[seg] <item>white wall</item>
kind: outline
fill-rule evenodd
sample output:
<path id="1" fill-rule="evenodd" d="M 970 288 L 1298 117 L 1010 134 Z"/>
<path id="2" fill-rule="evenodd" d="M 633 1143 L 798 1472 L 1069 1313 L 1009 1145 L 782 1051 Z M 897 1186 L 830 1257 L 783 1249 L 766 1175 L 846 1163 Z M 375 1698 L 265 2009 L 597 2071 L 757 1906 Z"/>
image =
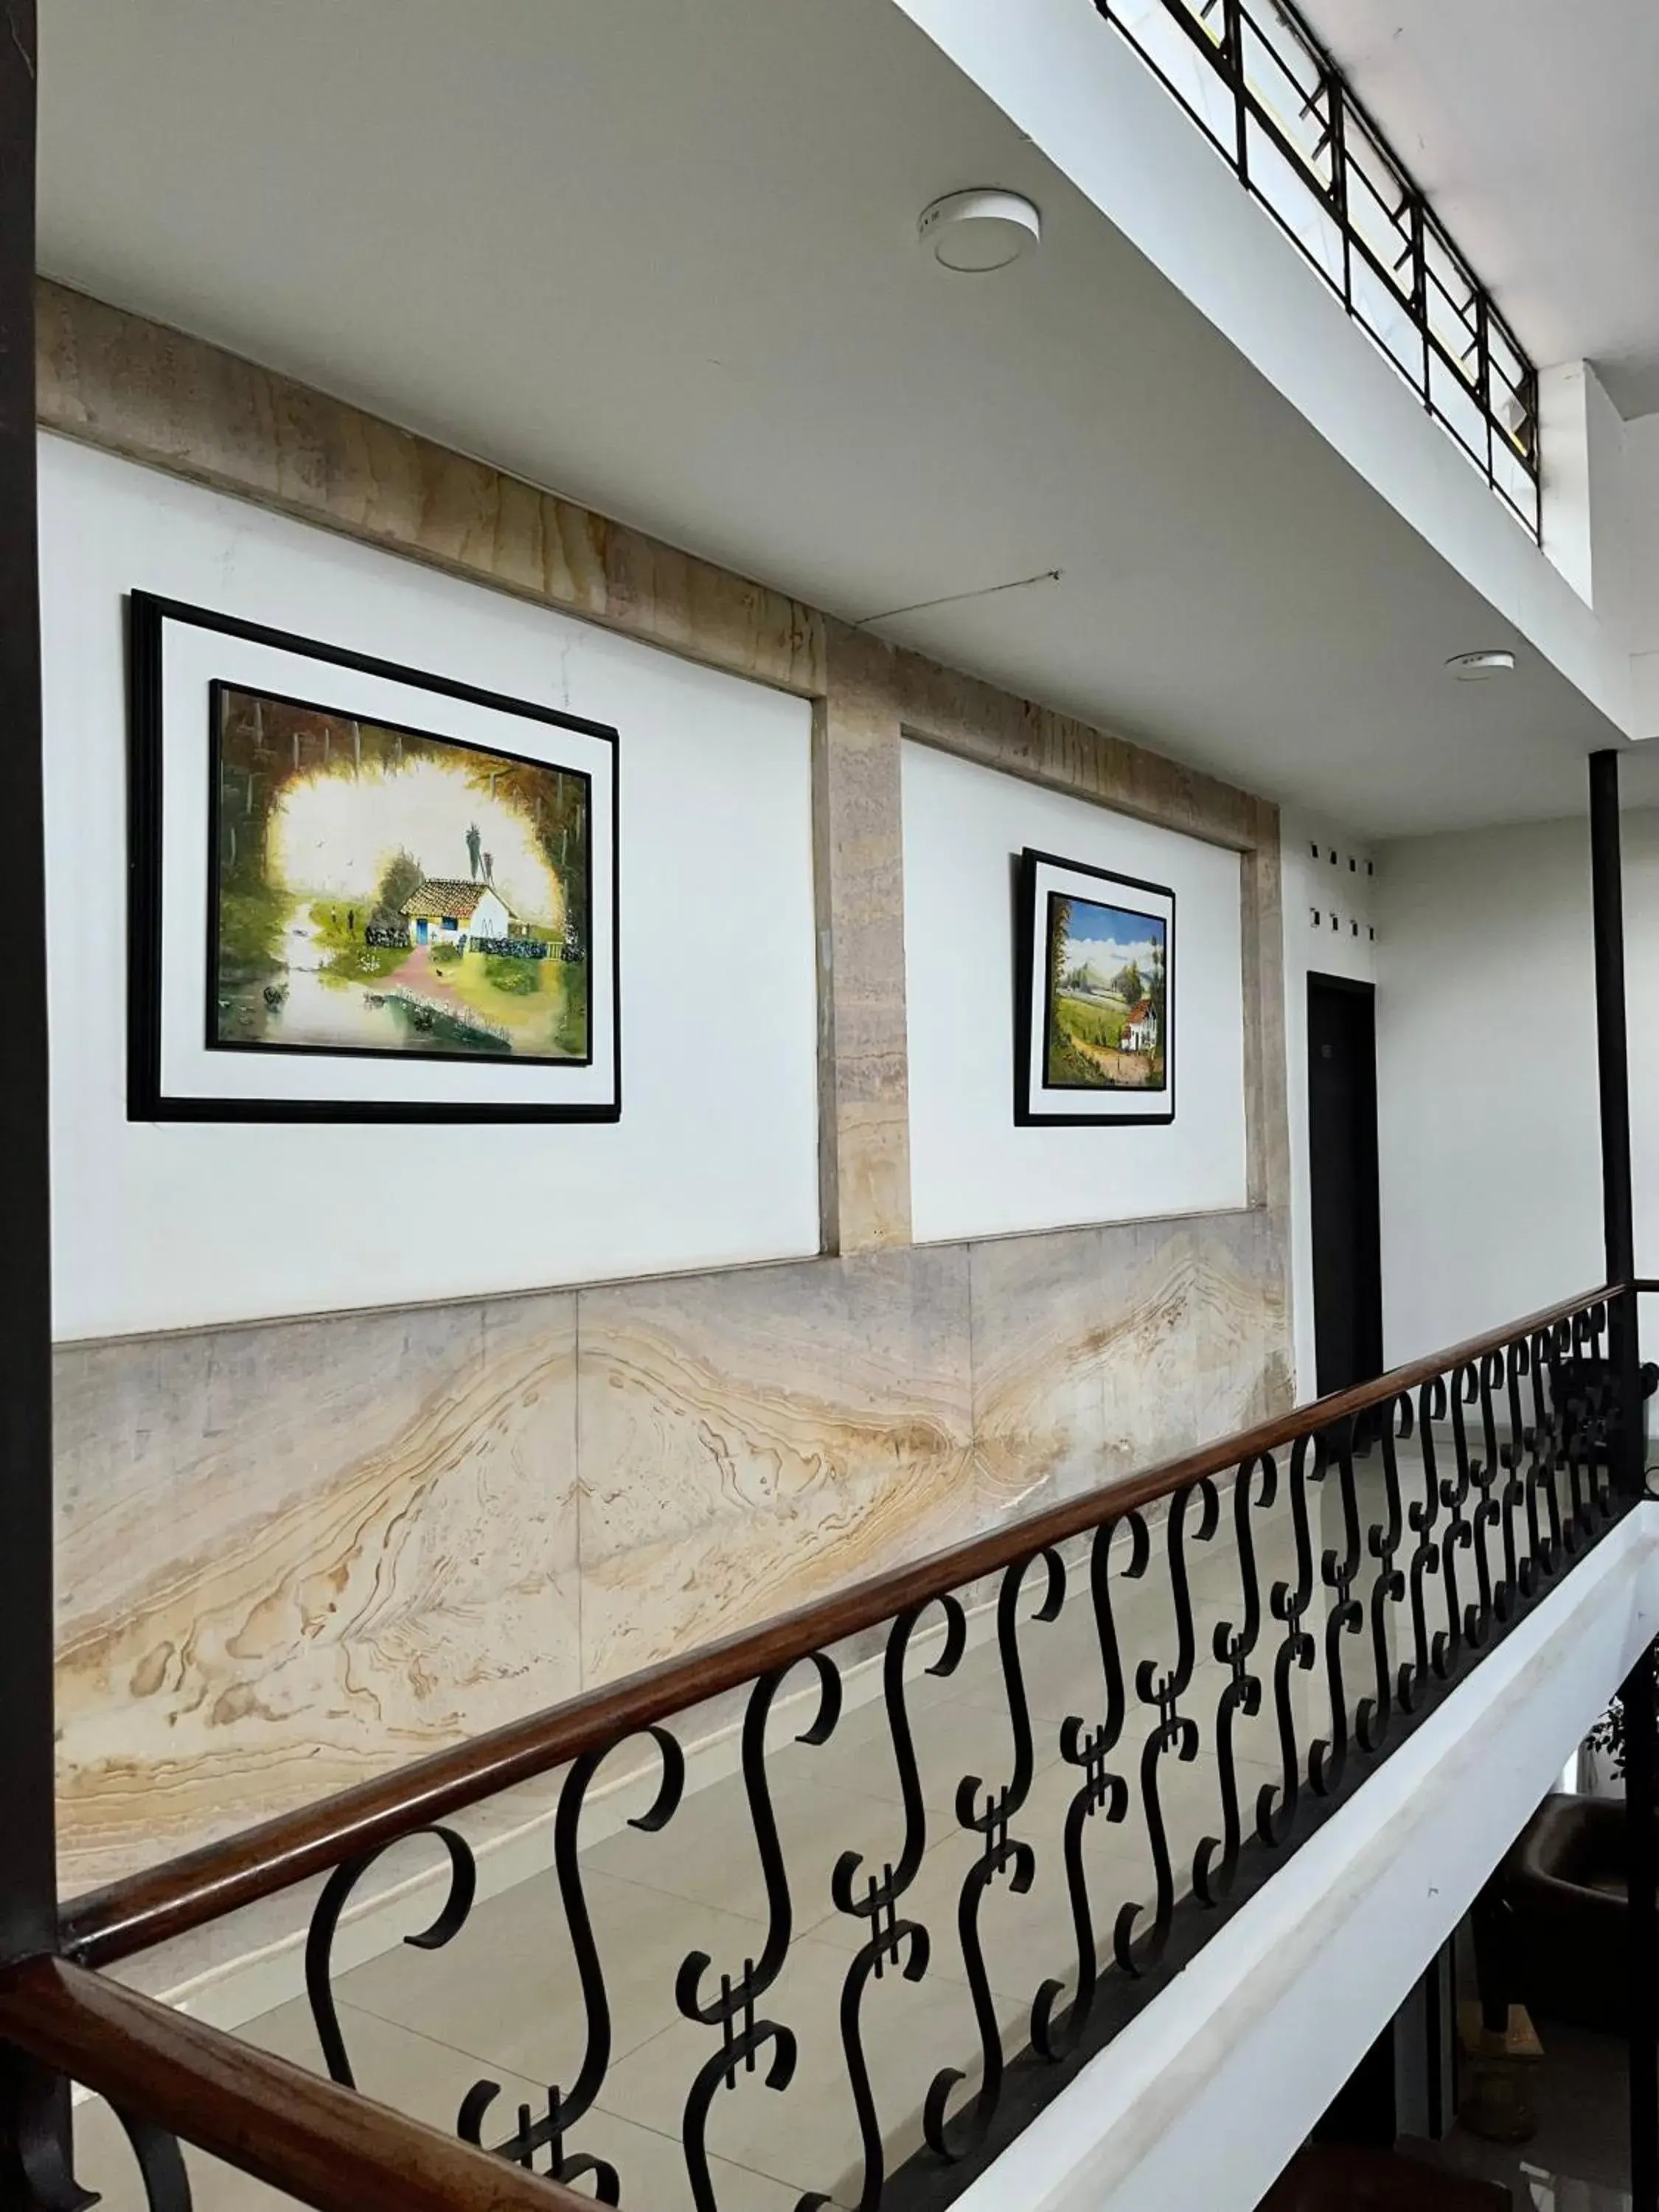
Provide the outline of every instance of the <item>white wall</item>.
<path id="1" fill-rule="evenodd" d="M 40 488 L 53 1106 L 55 1323 L 63 1338 L 122 1333 L 264 1315 L 423 1300 L 811 1253 L 817 1249 L 816 1048 L 808 705 L 69 443 L 44 439 Z M 122 595 L 139 586 L 619 726 L 624 1115 L 615 1127 L 130 1125 L 125 1119 L 125 746 Z"/>
<path id="2" fill-rule="evenodd" d="M 1391 1363 L 1412 1358 L 1570 1296 L 1602 1279 L 1603 1262 L 1588 826 L 1582 819 L 1389 843 L 1378 852 L 1378 1077 L 1386 1344 Z M 1622 818 L 1637 1263 L 1659 1264 L 1659 815 L 1634 810 Z"/>
<path id="3" fill-rule="evenodd" d="M 1374 857 L 1369 846 L 1340 827 L 1287 811 L 1281 815 L 1281 860 L 1285 1004 L 1285 1071 L 1291 1170 L 1291 1252 L 1292 1344 L 1296 1397 L 1298 1404 L 1317 1395 L 1313 1292 L 1307 1041 L 1307 980 L 1314 973 L 1365 982 L 1375 979 Z"/>
<path id="4" fill-rule="evenodd" d="M 1237 854 L 906 741 L 903 751 L 903 851 L 913 1226 L 919 1242 L 1243 1206 L 1248 1196 L 1243 1064 L 1241 869 Z M 1013 860 L 1026 845 L 1174 888 L 1176 900 L 1173 962 L 1175 1120 L 1170 1126 L 1029 1128 L 1013 1125 Z"/>
<path id="5" fill-rule="evenodd" d="M 1633 704 L 1632 734 L 1642 738 L 1659 738 L 1659 412 L 1625 426 L 1626 519 L 1631 559 L 1629 596 Z"/>

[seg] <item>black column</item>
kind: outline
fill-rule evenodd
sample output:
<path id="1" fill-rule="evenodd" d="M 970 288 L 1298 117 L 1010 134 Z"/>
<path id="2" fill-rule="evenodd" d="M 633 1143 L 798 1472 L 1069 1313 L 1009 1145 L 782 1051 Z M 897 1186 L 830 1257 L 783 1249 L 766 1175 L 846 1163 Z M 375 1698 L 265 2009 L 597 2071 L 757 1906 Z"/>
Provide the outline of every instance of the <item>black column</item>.
<path id="1" fill-rule="evenodd" d="M 35 103 L 33 0 L 0 0 L 5 20 L 0 29 L 0 815 L 6 859 L 7 1011 L 0 1096 L 0 1250 L 5 1255 L 9 1310 L 0 1339 L 0 1960 L 51 1948 L 55 1941 L 52 1705 L 52 1458 L 46 976 L 36 518 L 33 319 Z"/>
<path id="2" fill-rule="evenodd" d="M 0 0 L 0 819 L 7 868 L 7 1019 L 0 1066 L 0 1242 L 12 1298 L 0 1346 L 0 1962 L 56 1946 L 53 1712 L 52 1519 L 47 1024 L 36 502 L 33 302 L 35 209 L 36 32 L 34 0 Z M 68 2084 L 0 2048 L 0 2208 L 72 2207 L 87 2201 L 70 2178 Z"/>
<path id="3" fill-rule="evenodd" d="M 1589 756 L 1593 921 L 1606 1273 L 1608 1282 L 1627 1282 L 1635 1273 L 1633 1233 L 1618 754 L 1610 749 Z"/>
<path id="4" fill-rule="evenodd" d="M 1644 1653 L 1622 1688 L 1626 1745 L 1626 1773 L 1628 1868 L 1629 2051 L 1632 2202 L 1636 2212 L 1659 2212 L 1659 1849 L 1656 1848 L 1656 1767 L 1659 1763 L 1659 1717 L 1651 1651 Z M 1621 873 L 1618 754 L 1606 750 L 1589 757 L 1593 915 L 1606 1273 L 1612 1284 L 1629 1283 L 1635 1275 Z M 1612 1348 L 1618 1381 L 1620 1466 L 1615 1471 L 1627 1493 L 1639 1494 L 1644 1484 L 1644 1451 L 1638 1368 L 1637 1299 L 1633 1289 L 1613 1301 Z"/>
<path id="5" fill-rule="evenodd" d="M 1659 1703 L 1656 1698 L 1653 1652 L 1644 1652 L 1622 1688 L 1626 1731 L 1626 1778 L 1628 1844 L 1629 1942 L 1631 2017 L 1629 2045 L 1632 2202 L 1634 2212 L 1659 2212 L 1659 1866 L 1656 1865 L 1656 1767 L 1659 1763 Z"/>

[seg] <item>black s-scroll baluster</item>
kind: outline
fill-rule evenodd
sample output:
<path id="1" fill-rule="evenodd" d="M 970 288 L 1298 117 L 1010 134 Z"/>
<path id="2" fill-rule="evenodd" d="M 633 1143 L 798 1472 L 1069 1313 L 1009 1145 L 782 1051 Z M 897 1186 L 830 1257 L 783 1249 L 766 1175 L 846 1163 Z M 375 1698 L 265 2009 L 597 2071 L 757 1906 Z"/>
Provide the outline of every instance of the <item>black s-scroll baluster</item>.
<path id="1" fill-rule="evenodd" d="M 1082 1771 L 1083 1778 L 1067 1809 L 1064 1834 L 1064 1857 L 1078 1954 L 1076 1992 L 1063 2015 L 1054 2012 L 1065 1985 L 1060 1978 L 1047 1978 L 1037 1990 L 1032 2009 L 1031 2034 L 1033 2047 L 1045 2060 L 1058 2061 L 1076 2046 L 1092 2008 L 1098 1978 L 1097 1947 L 1083 1853 L 1085 1826 L 1098 1814 L 1115 1825 L 1124 1820 L 1129 1798 L 1127 1784 L 1106 1766 L 1121 1739 L 1126 1714 L 1125 1680 L 1110 1596 L 1110 1554 L 1113 1540 L 1120 1527 L 1129 1530 L 1130 1552 L 1121 1571 L 1127 1579 L 1139 1579 L 1145 1573 L 1152 1553 L 1149 1532 L 1139 1513 L 1133 1511 L 1103 1523 L 1095 1532 L 1091 1552 L 1091 1588 L 1106 1691 L 1105 1719 L 1090 1731 L 1079 1716 L 1068 1716 L 1062 1724 L 1060 1741 L 1062 1759 Z"/>
<path id="2" fill-rule="evenodd" d="M 1505 1347 L 1503 1358 L 1510 1434 L 1500 1455 L 1510 1478 L 1504 1493 L 1505 1517 L 1505 1571 L 1520 1599 L 1530 1599 L 1551 1569 L 1547 1544 L 1539 1521 L 1535 1436 L 1524 1421 L 1520 1379 L 1530 1370 L 1530 1351 L 1526 1339 L 1518 1338 Z M 1517 1517 L 1524 1514 L 1524 1533 L 1517 1527 Z"/>
<path id="3" fill-rule="evenodd" d="M 1407 1509 L 1407 1523 L 1418 1540 L 1409 1564 L 1408 1577 L 1413 1646 L 1413 1660 L 1401 1663 L 1396 1680 L 1396 1694 L 1401 1709 L 1408 1714 L 1417 1711 L 1433 1663 L 1427 1623 L 1425 1580 L 1438 1571 L 1441 1553 L 1434 1534 L 1442 1500 L 1435 1451 L 1434 1423 L 1446 1417 L 1447 1405 L 1444 1381 L 1437 1376 L 1422 1383 L 1419 1393 L 1417 1425 L 1423 1471 L 1423 1499 L 1412 1501 Z"/>
<path id="4" fill-rule="evenodd" d="M 1601 1339 L 1608 1323 L 1606 1303 L 1598 1300 L 1573 1316 L 1571 1324 L 1577 1382 L 1572 1394 L 1589 1481 L 1589 1526 L 1611 1517 L 1616 1503 L 1616 1471 L 1609 1437 L 1618 1411 L 1610 1367 L 1602 1354 Z"/>
<path id="5" fill-rule="evenodd" d="M 155 2121 L 117 2106 L 114 2113 L 127 2137 L 140 2172 L 148 2212 L 192 2212 L 192 2193 L 179 2139 Z M 86 2201 L 94 2204 L 100 2200 L 94 2196 Z"/>
<path id="6" fill-rule="evenodd" d="M 1174 1873 L 1159 1793 L 1158 1773 L 1164 1758 L 1172 1753 L 1184 1764 L 1195 1759 L 1200 1738 L 1196 1722 L 1179 1711 L 1179 1701 L 1191 1686 L 1196 1656 L 1196 1638 L 1185 1555 L 1185 1523 L 1194 1495 L 1200 1501 L 1199 1540 L 1209 1541 L 1219 1518 L 1219 1498 L 1213 1481 L 1206 1478 L 1176 1492 L 1170 1501 L 1168 1528 L 1168 1562 L 1176 1630 L 1176 1656 L 1172 1668 L 1161 1671 L 1155 1659 L 1142 1660 L 1136 1671 L 1135 1686 L 1139 1701 L 1156 1709 L 1158 1719 L 1143 1747 L 1140 1767 L 1141 1796 L 1154 1869 L 1155 1899 L 1152 1925 L 1136 1933 L 1143 1906 L 1132 1899 L 1121 1905 L 1114 1927 L 1113 1950 L 1119 1966 L 1127 1974 L 1138 1977 L 1159 1961 L 1168 1947 L 1175 1906 Z"/>
<path id="7" fill-rule="evenodd" d="M 1566 1467 L 1571 1503 L 1566 1541 L 1574 1553 L 1583 1549 L 1594 1525 L 1595 1508 L 1589 1491 L 1594 1483 L 1583 1450 L 1583 1425 L 1575 1407 L 1570 1373 L 1576 1365 L 1573 1325 L 1566 1321 L 1556 1323 L 1550 1332 L 1547 1368 L 1552 1412 L 1552 1431 L 1558 1455 Z"/>
<path id="8" fill-rule="evenodd" d="M 1233 1491 L 1235 1538 L 1239 1558 L 1243 1604 L 1243 1625 L 1236 1629 L 1230 1620 L 1218 1622 L 1212 1645 L 1216 1660 L 1231 1670 L 1217 1705 L 1217 1746 L 1222 1804 L 1223 1836 L 1205 1835 L 1197 1847 L 1193 1867 L 1193 1889 L 1202 1905 L 1217 1905 L 1231 1892 L 1242 1847 L 1243 1823 L 1238 1796 L 1233 1735 L 1237 1715 L 1253 1717 L 1261 1710 L 1261 1681 L 1249 1668 L 1261 1631 L 1262 1610 L 1251 1524 L 1252 1507 L 1267 1512 L 1274 1506 L 1278 1488 L 1277 1466 L 1271 1454 L 1264 1453 L 1245 1460 L 1238 1468 Z M 1261 1478 L 1259 1495 L 1254 1496 L 1257 1473 Z"/>
<path id="9" fill-rule="evenodd" d="M 551 2087 L 545 2118 L 533 2123 L 526 2106 L 516 2134 L 489 2148 L 528 2170 L 543 2148 L 551 2152 L 550 2178 L 566 2185 L 591 2172 L 599 2200 L 615 2206 L 620 2200 L 617 2171 L 605 2160 L 565 2154 L 564 2137 L 589 2112 L 609 2070 L 612 2027 L 604 1972 L 582 1884 L 579 1849 L 580 1818 L 587 1793 L 601 1765 L 629 1737 L 582 1755 L 572 1764 L 561 1791 L 554 1829 L 555 1866 L 583 1996 L 586 2030 L 584 2053 L 575 2083 L 567 2094 Z M 682 1801 L 685 1758 L 678 1740 L 666 1729 L 652 1724 L 645 1729 L 659 1753 L 662 1771 L 656 1796 L 647 1809 L 628 1824 L 646 1832 L 657 1832 L 666 1826 Z M 465 2140 L 481 2143 L 483 2118 L 500 2093 L 499 2084 L 482 2079 L 468 2092 L 460 2106 L 456 2131 Z"/>
<path id="10" fill-rule="evenodd" d="M 1401 1392 L 1382 1410 L 1380 1440 L 1385 1491 L 1385 1519 L 1369 1530 L 1369 1547 L 1378 1565 L 1370 1598 L 1376 1686 L 1375 1696 L 1362 1697 L 1355 1713 L 1355 1735 L 1368 1755 L 1378 1752 L 1386 1740 L 1391 1718 L 1393 1680 L 1389 1648 L 1389 1613 L 1405 1599 L 1406 1577 L 1395 1562 L 1405 1532 L 1396 1442 L 1411 1439 L 1413 1425 L 1410 1395 Z"/>
<path id="11" fill-rule="evenodd" d="M 1475 1498 L 1471 1522 L 1478 1595 L 1465 1610 L 1464 1636 L 1470 1649 L 1479 1651 L 1488 1642 L 1494 1617 L 1494 1586 L 1487 1542 L 1488 1532 L 1500 1519 L 1499 1507 L 1492 1494 L 1496 1474 L 1492 1456 L 1482 1457 L 1470 1452 L 1463 1409 L 1483 1400 L 1481 1368 L 1470 1362 L 1458 1370 L 1451 1383 L 1454 1444 L 1464 1493 Z M 1489 1396 L 1483 1407 L 1483 1417 L 1489 1409 Z M 1495 1437 L 1489 1435 L 1486 1440 L 1495 1447 Z"/>
<path id="12" fill-rule="evenodd" d="M 1456 1668 L 1464 1646 L 1467 1620 L 1479 1611 L 1474 1604 L 1464 1609 L 1461 1601 L 1457 1576 L 1457 1553 L 1474 1550 L 1474 1532 L 1463 1512 L 1472 1490 L 1469 1462 L 1462 1418 L 1462 1375 L 1454 1371 L 1444 1379 L 1445 1401 L 1453 1426 L 1455 1474 L 1441 1482 L 1441 1498 L 1450 1516 L 1440 1544 L 1441 1565 L 1448 1624 L 1444 1630 L 1437 1631 L 1431 1646 L 1431 1665 L 1437 1680 L 1447 1680 Z"/>
<path id="13" fill-rule="evenodd" d="M 1542 1562 L 1545 1573 L 1553 1576 L 1576 1547 L 1577 1535 L 1569 1519 L 1564 1521 L 1557 1479 L 1559 1468 L 1559 1436 L 1547 1389 L 1550 1364 L 1550 1332 L 1540 1328 L 1531 1336 L 1528 1364 L 1531 1386 L 1532 1422 L 1526 1438 L 1531 1453 L 1529 1510 L 1535 1527 L 1538 1498 L 1544 1500 L 1547 1528 L 1541 1542 L 1534 1536 L 1534 1549 Z"/>
<path id="14" fill-rule="evenodd" d="M 308 1929 L 305 1956 L 305 1975 L 308 2001 L 324 2059 L 331 2080 L 349 2088 L 356 2085 L 340 2026 L 332 1987 L 334 1944 L 342 1915 L 361 1880 L 389 1850 L 417 1837 L 433 1837 L 443 1844 L 449 1864 L 449 1885 L 445 1902 L 435 1919 L 425 1929 L 403 1939 L 409 1947 L 431 1951 L 446 1946 L 466 1923 L 477 1894 L 477 1866 L 468 1844 L 456 1831 L 440 1826 L 414 1830 L 339 1864 L 330 1875 L 314 1906 Z"/>
<path id="15" fill-rule="evenodd" d="M 885 2180 L 885 2154 L 878 2112 L 862 2041 L 862 2005 L 867 1984 L 895 1967 L 912 1984 L 924 1978 L 933 1949 L 929 1932 L 920 1922 L 900 1917 L 900 1903 L 919 1871 L 927 1845 L 927 1814 L 906 1698 L 906 1666 L 911 1640 L 931 1601 L 900 1613 L 889 1632 L 884 1662 L 884 1696 L 903 1808 L 904 1826 L 899 1857 L 860 1883 L 863 1859 L 853 1850 L 842 1853 L 831 1874 L 831 1897 L 840 1912 L 869 1923 L 870 1935 L 849 1963 L 841 1996 L 840 2023 L 844 2054 L 861 2141 L 864 2164 L 860 2192 L 852 2212 L 876 2212 Z M 955 1673 L 966 1645 L 966 1618 L 957 1599 L 947 1594 L 938 1601 L 945 1627 L 943 1646 L 925 1672 L 945 1678 Z M 820 2212 L 833 2201 L 828 2194 L 812 2191 L 800 2198 L 796 2212 Z"/>
<path id="16" fill-rule="evenodd" d="M 1483 1353 L 1480 1364 L 1480 1388 L 1485 1461 L 1496 1496 L 1492 1498 L 1492 1525 L 1500 1528 L 1503 1540 L 1502 1570 L 1492 1586 L 1492 1606 L 1498 1622 L 1505 1625 L 1513 1619 L 1522 1593 L 1519 1577 L 1520 1559 L 1516 1540 L 1513 1511 L 1524 1502 L 1524 1490 L 1516 1474 L 1520 1448 L 1518 1435 L 1500 1444 L 1497 1427 L 1497 1398 L 1504 1383 L 1506 1362 L 1502 1351 Z"/>
<path id="17" fill-rule="evenodd" d="M 1315 1469 L 1315 1478 L 1323 1483 L 1334 1459 L 1338 1470 L 1342 1525 L 1342 1544 L 1325 1549 L 1322 1562 L 1322 1580 L 1334 1596 L 1325 1623 L 1326 1672 L 1331 1716 L 1331 1735 L 1311 1743 L 1308 1779 L 1316 1795 L 1328 1796 L 1339 1787 L 1346 1765 L 1349 1735 L 1341 1646 L 1343 1637 L 1364 1633 L 1364 1608 L 1352 1593 L 1362 1558 L 1353 1454 L 1354 1424 L 1351 1419 L 1341 1422 L 1334 1433 L 1334 1451 L 1328 1447 Z"/>
<path id="18" fill-rule="evenodd" d="M 753 2073 L 759 2053 L 769 2045 L 773 2056 L 764 2079 L 767 2088 L 781 2092 L 793 2078 L 798 2055 L 797 2038 L 790 2027 L 756 2016 L 757 2003 L 775 1982 L 787 1956 L 793 1929 L 792 1902 L 787 1872 L 773 1810 L 766 1765 L 766 1728 L 773 1703 L 791 1668 L 773 1670 L 757 1680 L 749 1698 L 742 1740 L 742 1763 L 749 1808 L 767 1892 L 768 1932 L 759 1960 L 744 1960 L 740 1976 L 721 1975 L 718 1994 L 705 1996 L 701 1985 L 713 1962 L 707 1952 L 693 1951 L 683 1962 L 676 1980 L 676 2002 L 684 2017 L 721 2029 L 721 2047 L 701 2067 L 689 2090 L 683 2120 L 683 2145 L 696 2212 L 719 2212 L 704 2138 L 708 2112 L 719 2087 L 736 2088 L 738 2067 Z M 819 1697 L 816 1717 L 795 1740 L 817 1747 L 830 1740 L 841 1713 L 842 1692 L 840 1674 L 825 1653 L 809 1655 L 818 1680 Z"/>
<path id="19" fill-rule="evenodd" d="M 1256 1830 L 1261 1841 L 1272 1848 L 1283 1844 L 1291 1832 L 1301 1792 L 1301 1765 L 1297 1736 L 1291 1677 L 1293 1670 L 1310 1671 L 1317 1656 L 1314 1640 L 1303 1626 L 1314 1591 L 1314 1566 L 1306 1490 L 1310 1454 L 1318 1464 L 1325 1447 L 1318 1437 L 1304 1435 L 1294 1442 L 1290 1462 L 1289 1492 L 1297 1558 L 1296 1583 L 1274 1583 L 1269 1602 L 1273 1617 L 1284 1624 L 1284 1637 L 1274 1660 L 1274 1692 L 1280 1742 L 1282 1782 L 1263 1784 L 1257 1796 Z"/>
<path id="20" fill-rule="evenodd" d="M 1005 1569 L 999 1595 L 997 1632 L 1014 1747 L 1013 1771 L 1009 1784 L 994 1795 L 976 1774 L 963 1778 L 956 1795 L 956 1815 L 961 1827 L 982 1838 L 982 1850 L 963 1881 L 957 1908 L 958 1935 L 981 2045 L 982 2077 L 979 2092 L 963 2112 L 951 2117 L 947 2111 L 951 2093 L 964 2077 L 962 2069 L 946 2067 L 935 2075 L 925 2098 L 922 2124 L 927 2141 L 936 2154 L 950 2161 L 961 2158 L 983 2141 L 1000 2102 L 1004 2070 L 1000 2033 L 978 1928 L 980 1906 L 988 1886 L 1005 1872 L 1014 1894 L 1030 1891 L 1036 1863 L 1032 1845 L 1011 1835 L 1010 1823 L 1026 1802 L 1034 1771 L 1034 1747 L 1019 1650 L 1018 1610 L 1021 1591 L 1030 1571 L 1041 1564 L 1045 1586 L 1035 1618 L 1046 1623 L 1058 1617 L 1065 1602 L 1066 1568 L 1059 1553 L 1045 1547 Z"/>

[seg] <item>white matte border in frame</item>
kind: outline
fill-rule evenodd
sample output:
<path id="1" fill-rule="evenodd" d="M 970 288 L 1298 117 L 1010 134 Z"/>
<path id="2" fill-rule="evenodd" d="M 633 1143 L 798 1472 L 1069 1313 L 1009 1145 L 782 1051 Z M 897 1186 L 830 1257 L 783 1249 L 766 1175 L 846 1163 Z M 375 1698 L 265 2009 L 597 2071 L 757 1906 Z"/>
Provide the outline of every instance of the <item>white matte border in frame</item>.
<path id="1" fill-rule="evenodd" d="M 131 1120 L 404 1121 L 615 1121 L 621 1113 L 617 830 L 618 733 L 608 726 L 211 611 L 133 592 L 130 598 L 131 715 L 128 1113 Z M 588 885 L 573 940 L 586 963 L 586 1054 L 516 1055 L 496 1049 L 424 1051 L 239 1045 L 215 1025 L 220 981 L 213 950 L 222 907 L 216 884 L 223 862 L 217 694 L 226 689 L 405 736 L 441 749 L 491 757 L 524 770 L 563 772 L 585 794 Z M 462 848 L 442 861 L 465 881 L 469 854 Z"/>
<path id="2" fill-rule="evenodd" d="M 1175 894 L 1171 889 L 1027 848 L 1020 856 L 1017 896 L 1014 1121 L 1021 1127 L 1171 1123 L 1175 1117 L 1175 1074 L 1178 1048 L 1175 985 Z M 1161 1054 L 1161 1081 L 1121 1084 L 1057 1081 L 1050 1054 L 1054 1018 L 1050 950 L 1057 901 L 1127 916 L 1134 926 L 1119 950 L 1127 956 L 1137 944 L 1152 948 L 1144 961 L 1148 971 L 1161 951 L 1162 975 L 1143 975 L 1149 1007 L 1135 1036 L 1150 1048 L 1127 1056 L 1116 1047 L 1100 1047 L 1096 1066 L 1121 1067 L 1127 1058 L 1145 1059 L 1157 1073 Z M 1124 962 L 1114 951 L 1108 963 L 1120 969 Z"/>

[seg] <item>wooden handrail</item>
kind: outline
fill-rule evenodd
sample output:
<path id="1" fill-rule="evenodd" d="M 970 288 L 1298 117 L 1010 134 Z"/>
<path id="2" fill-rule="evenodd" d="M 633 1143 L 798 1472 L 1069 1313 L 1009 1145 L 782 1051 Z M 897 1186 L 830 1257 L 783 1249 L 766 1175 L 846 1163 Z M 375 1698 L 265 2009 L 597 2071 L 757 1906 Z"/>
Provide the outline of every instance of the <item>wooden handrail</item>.
<path id="1" fill-rule="evenodd" d="M 994 1572 L 1036 1549 L 1078 1537 L 1111 1515 L 1148 1505 L 1191 1484 L 1360 1413 L 1630 1287 L 1602 1286 L 1382 1376 L 924 1559 L 889 1571 L 805 1607 L 492 1731 L 68 1902 L 61 1919 L 63 1946 L 73 1956 L 93 1965 L 118 1959 L 195 1928 L 599 1747 Z"/>
<path id="2" fill-rule="evenodd" d="M 350 2091 L 60 1958 L 38 1955 L 0 1973 L 0 2038 L 84 2087 L 321 2212 L 592 2212 L 592 2200 Z"/>

